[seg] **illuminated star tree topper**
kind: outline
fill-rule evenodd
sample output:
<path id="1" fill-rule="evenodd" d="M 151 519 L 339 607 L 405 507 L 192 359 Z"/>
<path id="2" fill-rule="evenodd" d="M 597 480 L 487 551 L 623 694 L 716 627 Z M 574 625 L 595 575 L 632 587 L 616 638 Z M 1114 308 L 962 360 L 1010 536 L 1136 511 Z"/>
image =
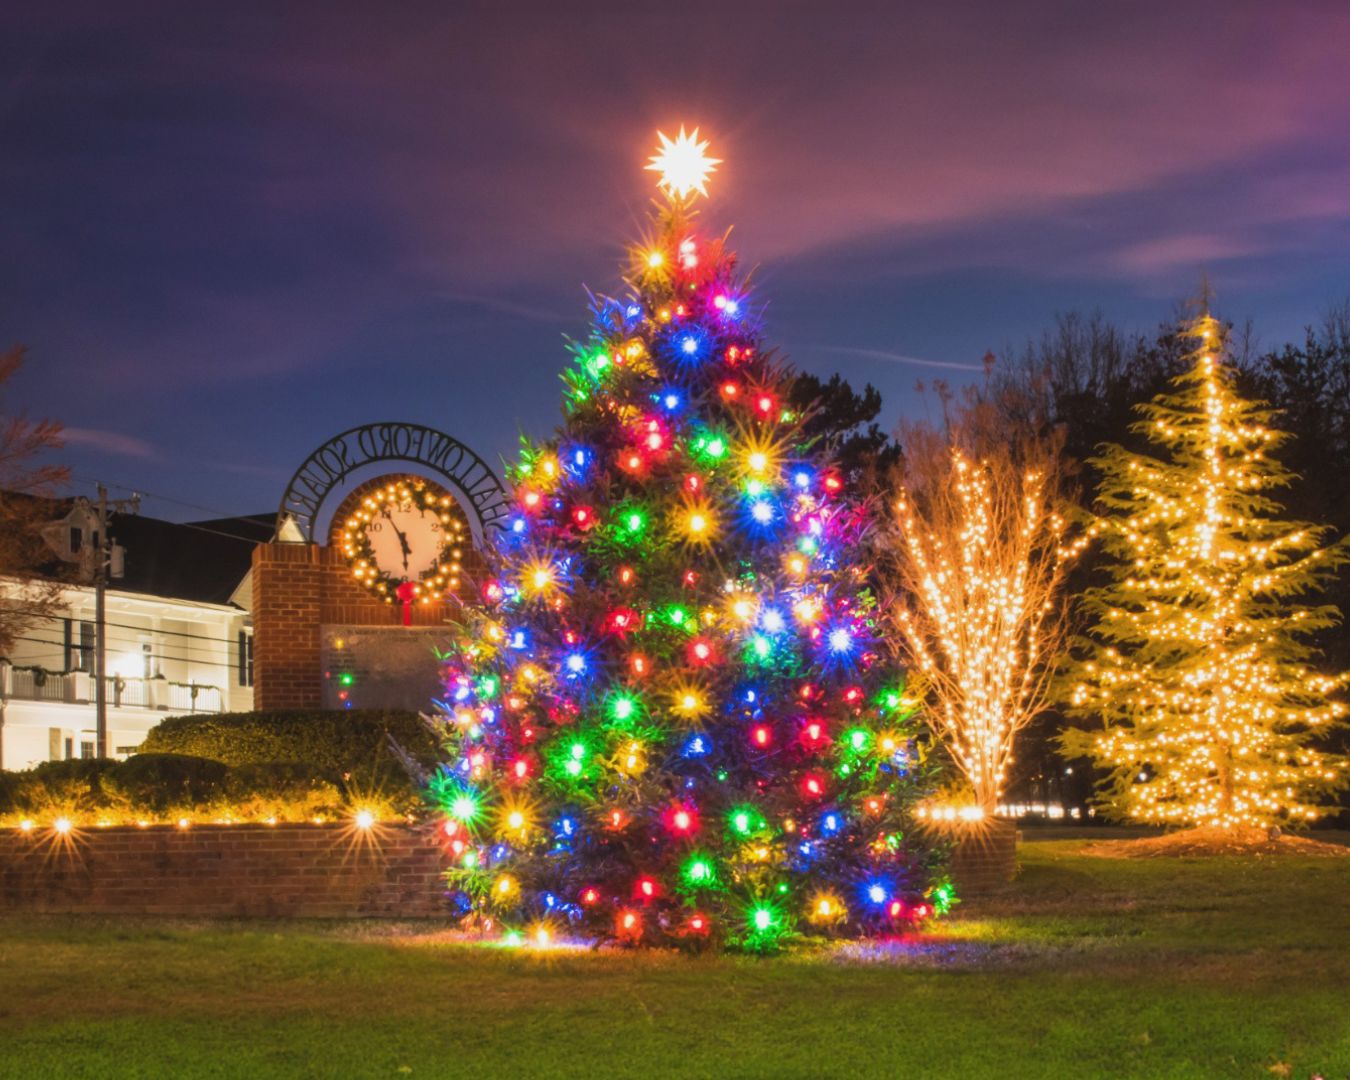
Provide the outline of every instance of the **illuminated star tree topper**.
<path id="1" fill-rule="evenodd" d="M 658 132 L 660 144 L 645 169 L 661 173 L 658 186 L 670 196 L 682 199 L 694 192 L 707 196 L 706 184 L 708 177 L 723 160 L 706 156 L 709 140 L 700 140 L 697 126 L 692 133 L 687 133 L 682 124 L 678 136 L 672 141 L 663 132 Z"/>

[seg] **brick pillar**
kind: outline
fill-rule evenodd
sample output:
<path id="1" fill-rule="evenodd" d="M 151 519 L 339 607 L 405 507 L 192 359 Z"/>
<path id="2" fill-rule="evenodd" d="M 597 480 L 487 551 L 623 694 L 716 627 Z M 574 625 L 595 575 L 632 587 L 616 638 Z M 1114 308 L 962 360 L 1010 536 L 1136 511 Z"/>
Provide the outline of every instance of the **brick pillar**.
<path id="1" fill-rule="evenodd" d="M 260 545 L 254 549 L 252 586 L 255 674 L 254 701 L 258 710 L 293 709 L 316 709 L 322 707 L 322 680 L 320 650 L 320 616 L 323 572 L 321 548 L 314 544 L 272 542 Z"/>

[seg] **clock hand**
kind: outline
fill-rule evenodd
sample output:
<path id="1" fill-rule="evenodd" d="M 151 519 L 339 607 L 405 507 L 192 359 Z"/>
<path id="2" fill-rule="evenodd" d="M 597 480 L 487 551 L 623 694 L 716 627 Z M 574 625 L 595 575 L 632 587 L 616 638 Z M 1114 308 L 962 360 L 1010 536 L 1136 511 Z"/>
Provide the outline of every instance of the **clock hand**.
<path id="1" fill-rule="evenodd" d="M 384 515 L 398 537 L 403 554 L 403 564 L 405 572 L 409 570 L 409 558 L 411 554 L 411 549 L 406 534 L 400 530 L 387 509 L 385 509 Z"/>

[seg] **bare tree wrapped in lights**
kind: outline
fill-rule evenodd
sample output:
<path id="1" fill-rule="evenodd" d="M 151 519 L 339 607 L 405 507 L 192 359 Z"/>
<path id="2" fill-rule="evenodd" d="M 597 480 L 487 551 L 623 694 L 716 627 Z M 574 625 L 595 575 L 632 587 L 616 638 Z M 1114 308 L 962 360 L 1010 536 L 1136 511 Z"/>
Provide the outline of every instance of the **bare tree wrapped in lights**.
<path id="1" fill-rule="evenodd" d="M 1110 446 L 1095 463 L 1101 474 L 1096 529 L 1112 562 L 1110 583 L 1086 592 L 1082 606 L 1095 620 L 1071 674 L 1072 713 L 1101 725 L 1065 733 L 1066 748 L 1090 755 L 1109 772 L 1102 803 L 1116 816 L 1153 823 L 1231 828 L 1305 822 L 1317 817 L 1317 797 L 1344 784 L 1344 761 L 1316 749 L 1315 738 L 1343 718 L 1347 707 L 1331 697 L 1350 676 L 1318 672 L 1309 636 L 1338 622 L 1337 610 L 1300 601 L 1348 558 L 1345 541 L 1325 547 L 1326 528 L 1283 520 L 1269 492 L 1288 485 L 1294 477 L 1270 456 L 1289 436 L 1270 427 L 1272 411 L 1236 394 L 1234 371 L 1225 364 L 1225 329 L 1206 314 L 1183 328 L 1196 343 L 1189 372 L 1175 380 L 1176 391 L 1140 406 L 1136 430 L 1164 453 L 1157 458 Z"/>
<path id="2" fill-rule="evenodd" d="M 900 436 L 904 449 L 895 514 L 893 568 L 898 597 L 895 617 L 902 649 L 927 686 L 928 719 L 969 781 L 977 807 L 991 813 L 1006 779 L 1015 737 L 1047 704 L 1053 664 L 1066 640 L 1066 613 L 1060 593 L 1067 565 L 1083 541 L 1068 541 L 1060 435 L 1039 433 L 1031 423 L 1008 425 L 1006 417 L 1019 411 L 973 387 L 955 400 L 942 387 L 943 421 L 939 427 L 927 422 L 902 423 Z"/>

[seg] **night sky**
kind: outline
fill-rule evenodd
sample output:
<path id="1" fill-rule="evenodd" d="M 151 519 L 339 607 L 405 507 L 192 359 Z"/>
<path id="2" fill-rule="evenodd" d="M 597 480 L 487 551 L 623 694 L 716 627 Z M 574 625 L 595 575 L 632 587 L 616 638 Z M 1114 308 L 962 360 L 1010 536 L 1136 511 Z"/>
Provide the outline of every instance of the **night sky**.
<path id="1" fill-rule="evenodd" d="M 709 228 L 728 228 L 768 307 L 767 336 L 803 369 L 875 384 L 885 394 L 887 423 L 914 405 L 916 380 L 971 378 L 985 352 L 1019 345 L 1065 310 L 1095 309 L 1131 328 L 1152 329 L 1209 274 L 1221 314 L 1253 325 L 1266 346 L 1296 337 L 1350 290 L 1350 3 L 771 3 L 455 4 L 29 4 L 0 0 L 0 344 L 25 343 L 32 352 L 14 398 L 67 424 L 77 492 L 98 478 L 180 500 L 147 499 L 145 513 L 180 519 L 274 509 L 290 472 L 327 436 L 364 421 L 408 419 L 446 429 L 497 462 L 523 431 L 543 435 L 557 420 L 564 335 L 585 333 L 585 287 L 615 290 L 624 245 L 637 237 L 655 187 L 643 166 L 657 131 L 697 124 L 722 159 L 703 213 Z"/>

